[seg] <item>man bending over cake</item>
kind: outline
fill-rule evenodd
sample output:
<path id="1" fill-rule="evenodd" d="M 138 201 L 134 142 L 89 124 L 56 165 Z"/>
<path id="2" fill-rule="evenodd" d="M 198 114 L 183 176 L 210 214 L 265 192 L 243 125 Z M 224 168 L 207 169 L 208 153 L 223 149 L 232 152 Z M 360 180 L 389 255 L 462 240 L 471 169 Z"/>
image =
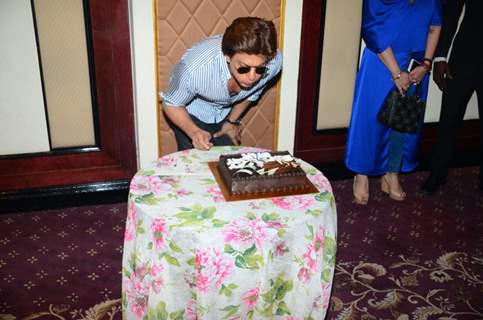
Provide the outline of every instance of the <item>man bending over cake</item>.
<path id="1" fill-rule="evenodd" d="M 208 150 L 214 145 L 231 145 L 238 144 L 240 140 L 240 117 L 252 102 L 257 101 L 268 82 L 280 72 L 282 65 L 282 55 L 277 49 L 277 39 L 276 32 L 273 22 L 254 17 L 244 17 L 234 20 L 232 24 L 226 28 L 224 34 L 210 37 L 196 44 L 187 50 L 173 70 L 169 82 L 168 91 L 160 93 L 163 103 L 163 110 L 172 123 L 179 150 L 194 148 L 202 150 Z"/>

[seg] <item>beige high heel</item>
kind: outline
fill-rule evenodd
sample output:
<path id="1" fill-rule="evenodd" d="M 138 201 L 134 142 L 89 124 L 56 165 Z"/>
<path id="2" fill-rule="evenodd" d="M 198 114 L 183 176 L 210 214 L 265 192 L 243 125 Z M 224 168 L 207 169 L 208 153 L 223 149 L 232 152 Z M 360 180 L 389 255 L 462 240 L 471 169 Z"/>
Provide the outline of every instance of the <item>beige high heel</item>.
<path id="1" fill-rule="evenodd" d="M 369 195 L 368 184 L 363 188 L 357 188 L 357 176 L 358 175 L 354 176 L 353 186 L 353 190 L 354 202 L 360 205 L 367 205 L 369 199 Z"/>
<path id="2" fill-rule="evenodd" d="M 381 191 L 389 195 L 390 198 L 396 201 L 404 201 L 406 197 L 406 193 L 402 190 L 402 186 L 400 191 L 398 191 L 391 189 L 391 186 L 388 180 L 387 175 L 384 175 L 381 179 Z"/>

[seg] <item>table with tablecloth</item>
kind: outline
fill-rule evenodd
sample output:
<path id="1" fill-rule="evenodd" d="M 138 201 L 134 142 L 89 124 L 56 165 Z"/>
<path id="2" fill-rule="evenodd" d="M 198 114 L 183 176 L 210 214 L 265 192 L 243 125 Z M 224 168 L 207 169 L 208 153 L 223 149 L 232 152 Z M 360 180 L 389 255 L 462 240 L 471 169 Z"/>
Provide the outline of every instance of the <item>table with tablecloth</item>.
<path id="1" fill-rule="evenodd" d="M 336 206 L 330 183 L 322 173 L 306 162 L 298 160 L 311 181 L 318 189 L 319 193 L 237 201 L 226 201 L 208 165 L 212 161 L 217 161 L 220 154 L 261 151 L 254 147 L 213 147 L 210 151 L 186 150 L 164 156 L 136 173 L 130 184 L 122 266 L 122 302 L 124 319 L 323 319 L 328 309 L 335 264 L 336 244 Z"/>

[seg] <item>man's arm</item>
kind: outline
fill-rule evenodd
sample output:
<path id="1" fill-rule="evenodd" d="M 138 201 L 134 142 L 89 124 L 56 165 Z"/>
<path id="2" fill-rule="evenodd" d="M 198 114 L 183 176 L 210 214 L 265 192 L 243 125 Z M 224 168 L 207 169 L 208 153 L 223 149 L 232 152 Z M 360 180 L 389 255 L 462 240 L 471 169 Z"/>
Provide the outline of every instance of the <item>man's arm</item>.
<path id="1" fill-rule="evenodd" d="M 213 135 L 215 138 L 227 134 L 235 144 L 239 144 L 241 139 L 241 131 L 239 125 L 235 125 L 225 121 L 220 131 L 219 131 Z M 227 118 L 229 121 L 233 122 L 237 121 L 246 110 L 251 105 L 252 101 L 247 100 L 243 100 L 234 106 L 231 111 Z"/>
<path id="2" fill-rule="evenodd" d="M 191 138 L 193 146 L 198 149 L 203 150 L 209 150 L 213 146 L 211 142 L 211 134 L 199 128 L 192 120 L 190 116 L 186 110 L 184 106 L 169 106 L 163 104 L 163 110 L 170 120 Z"/>
<path id="3" fill-rule="evenodd" d="M 457 29 L 459 19 L 463 9 L 464 4 L 464 0 L 444 0 L 442 6 L 442 29 L 441 34 L 435 54 L 435 57 L 447 57 L 452 41 Z"/>
<path id="4" fill-rule="evenodd" d="M 443 23 L 440 40 L 436 49 L 433 70 L 433 79 L 441 91 L 446 87 L 446 78 L 452 78 L 450 70 L 447 61 L 447 56 L 457 28 L 458 22 L 465 2 L 461 0 L 444 0 L 442 8 L 442 19 Z"/>

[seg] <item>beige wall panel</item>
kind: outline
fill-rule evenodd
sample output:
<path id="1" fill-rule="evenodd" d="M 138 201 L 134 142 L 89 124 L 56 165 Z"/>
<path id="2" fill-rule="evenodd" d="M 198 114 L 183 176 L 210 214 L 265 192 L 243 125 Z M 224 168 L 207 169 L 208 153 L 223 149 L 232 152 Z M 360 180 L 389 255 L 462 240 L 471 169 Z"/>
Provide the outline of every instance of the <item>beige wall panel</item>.
<path id="1" fill-rule="evenodd" d="M 350 119 L 355 79 L 359 58 L 360 30 L 362 6 L 362 1 L 349 1 L 327 0 L 323 44 L 323 48 L 319 94 L 319 101 L 317 119 L 317 129 L 326 129 L 347 127 Z"/>
<path id="2" fill-rule="evenodd" d="M 82 0 L 34 0 L 37 24 L 46 99 L 52 147 L 55 148 L 94 145 L 95 141 L 90 86 L 84 17 Z"/>
<path id="3" fill-rule="evenodd" d="M 49 145 L 40 74 L 32 13 L 30 1 L 26 0 L 0 0 L 0 42 L 2 47 L 0 55 L 0 155 L 6 155 L 49 151 Z"/>
<path id="4" fill-rule="evenodd" d="M 226 27 L 236 18 L 242 16 L 257 16 L 272 20 L 279 31 L 281 0 L 156 0 L 157 40 L 158 86 L 159 91 L 167 89 L 170 74 L 173 67 L 187 48 L 208 36 L 223 33 Z M 277 88 L 274 86 L 268 90 L 255 107 L 250 110 L 243 120 L 244 125 L 242 141 L 243 145 L 257 146 L 270 149 L 274 147 L 274 136 L 276 112 Z M 160 156 L 177 150 L 174 134 L 166 122 L 164 115 L 160 112 L 159 126 Z"/>

